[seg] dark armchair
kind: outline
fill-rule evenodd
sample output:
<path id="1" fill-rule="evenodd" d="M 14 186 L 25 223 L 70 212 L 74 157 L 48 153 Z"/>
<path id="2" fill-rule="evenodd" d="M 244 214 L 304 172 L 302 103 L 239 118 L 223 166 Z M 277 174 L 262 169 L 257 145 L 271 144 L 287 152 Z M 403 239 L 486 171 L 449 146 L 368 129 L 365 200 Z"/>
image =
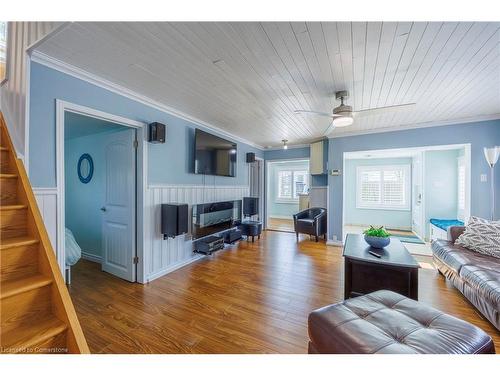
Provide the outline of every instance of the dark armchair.
<path id="1" fill-rule="evenodd" d="M 294 229 L 296 233 L 297 241 L 300 233 L 308 234 L 316 237 L 315 238 L 316 242 L 318 242 L 318 237 L 323 235 L 326 240 L 327 226 L 327 210 L 323 208 L 316 207 L 304 210 L 294 215 L 293 214 L 294 225 Z"/>

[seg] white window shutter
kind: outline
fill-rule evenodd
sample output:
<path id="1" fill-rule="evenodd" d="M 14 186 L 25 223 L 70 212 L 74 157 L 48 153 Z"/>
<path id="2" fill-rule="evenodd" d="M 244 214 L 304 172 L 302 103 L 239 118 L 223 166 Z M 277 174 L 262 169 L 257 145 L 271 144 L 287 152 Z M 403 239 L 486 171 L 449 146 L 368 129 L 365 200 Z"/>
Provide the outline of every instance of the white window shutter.
<path id="1" fill-rule="evenodd" d="M 410 210 L 410 165 L 397 165 L 393 166 L 385 165 L 380 166 L 361 166 L 357 168 L 357 193 L 356 204 L 357 208 L 383 209 Z"/>

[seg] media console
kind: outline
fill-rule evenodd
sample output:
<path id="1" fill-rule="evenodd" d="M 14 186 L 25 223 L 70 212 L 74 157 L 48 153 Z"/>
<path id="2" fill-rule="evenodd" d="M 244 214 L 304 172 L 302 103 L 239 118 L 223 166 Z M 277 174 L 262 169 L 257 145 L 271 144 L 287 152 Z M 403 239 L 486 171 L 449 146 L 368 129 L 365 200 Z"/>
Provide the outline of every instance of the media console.
<path id="1" fill-rule="evenodd" d="M 215 251 L 220 250 L 224 248 L 224 238 L 216 236 L 209 236 L 201 239 L 195 242 L 195 247 L 194 251 L 197 253 L 200 253 L 208 255 L 212 254 Z"/>

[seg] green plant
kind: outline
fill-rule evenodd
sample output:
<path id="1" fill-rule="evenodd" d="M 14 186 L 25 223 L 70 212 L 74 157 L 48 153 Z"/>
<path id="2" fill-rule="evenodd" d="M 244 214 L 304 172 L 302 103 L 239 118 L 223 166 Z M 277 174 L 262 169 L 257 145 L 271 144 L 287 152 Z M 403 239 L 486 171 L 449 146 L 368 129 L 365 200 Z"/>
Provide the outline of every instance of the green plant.
<path id="1" fill-rule="evenodd" d="M 381 237 L 383 238 L 390 237 L 390 234 L 385 230 L 383 226 L 376 228 L 372 226 L 369 227 L 371 228 L 366 229 L 363 233 L 368 236 L 377 237 Z"/>

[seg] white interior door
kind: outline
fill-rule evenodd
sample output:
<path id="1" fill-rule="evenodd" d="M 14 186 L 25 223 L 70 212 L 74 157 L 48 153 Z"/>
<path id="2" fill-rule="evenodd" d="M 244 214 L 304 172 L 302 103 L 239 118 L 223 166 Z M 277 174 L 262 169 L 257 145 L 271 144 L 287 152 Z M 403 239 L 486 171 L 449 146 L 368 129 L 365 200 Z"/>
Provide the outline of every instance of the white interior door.
<path id="1" fill-rule="evenodd" d="M 412 173 L 412 231 L 420 237 L 424 239 L 425 228 L 423 222 L 423 169 L 422 154 L 420 153 L 413 158 Z"/>
<path id="2" fill-rule="evenodd" d="M 102 208 L 103 246 L 102 270 L 129 281 L 135 281 L 136 275 L 136 268 L 134 261 L 136 254 L 136 215 L 135 211 L 136 199 L 136 152 L 134 146 L 136 135 L 135 128 L 115 133 L 106 144 L 105 149 L 106 176 L 105 181 L 105 201 Z"/>

